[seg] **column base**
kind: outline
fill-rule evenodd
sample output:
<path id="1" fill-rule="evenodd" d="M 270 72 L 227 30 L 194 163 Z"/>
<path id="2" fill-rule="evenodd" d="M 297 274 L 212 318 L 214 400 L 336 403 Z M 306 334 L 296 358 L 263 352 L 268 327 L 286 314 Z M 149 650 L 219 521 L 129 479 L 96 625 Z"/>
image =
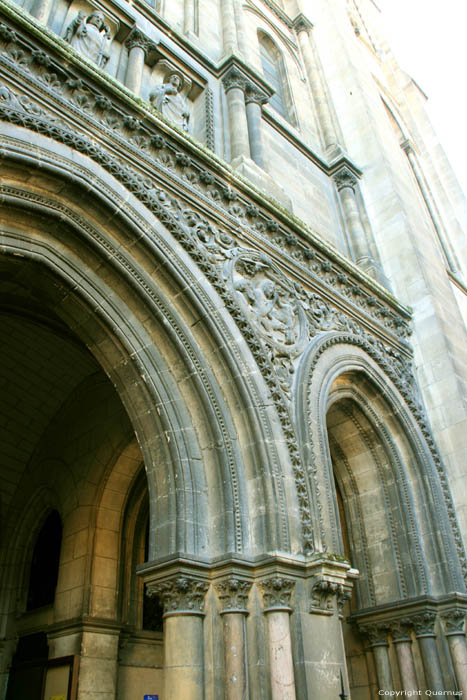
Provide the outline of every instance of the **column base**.
<path id="1" fill-rule="evenodd" d="M 252 160 L 244 156 L 239 156 L 231 162 L 231 166 L 242 176 L 247 179 L 257 188 L 263 191 L 276 199 L 281 206 L 292 212 L 292 202 L 290 198 L 285 192 L 282 187 L 277 184 L 269 174 L 262 169 Z"/>

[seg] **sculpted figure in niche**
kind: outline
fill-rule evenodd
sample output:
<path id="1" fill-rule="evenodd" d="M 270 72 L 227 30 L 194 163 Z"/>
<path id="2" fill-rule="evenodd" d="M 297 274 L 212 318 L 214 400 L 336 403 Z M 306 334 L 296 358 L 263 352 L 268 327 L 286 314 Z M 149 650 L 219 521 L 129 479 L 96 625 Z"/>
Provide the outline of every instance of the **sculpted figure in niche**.
<path id="1" fill-rule="evenodd" d="M 105 23 L 105 19 L 103 13 L 97 10 L 86 16 L 85 11 L 81 10 L 75 19 L 71 22 L 66 31 L 64 39 L 69 43 L 82 55 L 93 61 L 100 67 L 104 67 L 109 58 L 107 48 L 110 37 L 110 31 L 108 27 Z"/>
<path id="2" fill-rule="evenodd" d="M 167 77 L 164 82 L 156 86 L 149 96 L 150 103 L 171 121 L 185 131 L 189 131 L 189 121 L 190 115 L 187 101 L 183 95 L 181 94 L 184 82 L 182 76 L 176 72 L 172 72 Z"/>

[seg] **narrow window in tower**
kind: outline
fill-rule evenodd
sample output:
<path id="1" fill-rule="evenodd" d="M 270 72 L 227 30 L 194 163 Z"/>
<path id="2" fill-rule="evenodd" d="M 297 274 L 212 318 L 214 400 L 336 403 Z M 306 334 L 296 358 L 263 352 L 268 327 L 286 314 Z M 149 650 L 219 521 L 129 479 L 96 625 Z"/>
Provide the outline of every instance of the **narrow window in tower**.
<path id="1" fill-rule="evenodd" d="M 284 62 L 281 52 L 270 38 L 259 31 L 258 36 L 263 73 L 265 78 L 275 91 L 269 102 L 270 106 L 274 108 L 282 116 L 290 122 L 290 111 L 288 105 L 288 90 L 286 78 Z"/>
<path id="2" fill-rule="evenodd" d="M 45 521 L 38 535 L 34 548 L 31 565 L 27 603 L 28 611 L 53 603 L 55 598 L 55 590 L 57 585 L 62 535 L 62 524 L 58 512 L 53 510 Z"/>

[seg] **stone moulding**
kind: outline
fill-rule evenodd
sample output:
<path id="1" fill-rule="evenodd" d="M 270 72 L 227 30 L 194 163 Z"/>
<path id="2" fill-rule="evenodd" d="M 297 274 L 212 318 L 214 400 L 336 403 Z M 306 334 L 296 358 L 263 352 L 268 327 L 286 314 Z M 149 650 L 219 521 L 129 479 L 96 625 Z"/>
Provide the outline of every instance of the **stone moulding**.
<path id="1" fill-rule="evenodd" d="M 80 114 L 87 123 L 99 124 L 101 137 L 108 138 L 109 134 L 125 134 L 133 149 L 147 157 L 149 152 L 156 153 L 159 167 L 184 175 L 190 186 L 198 186 L 245 231 L 253 232 L 255 239 L 264 238 L 272 248 L 284 252 L 306 270 L 308 277 L 316 279 L 321 287 L 326 287 L 360 315 L 370 317 L 385 334 L 389 333 L 400 352 L 378 340 L 358 323 L 328 304 L 303 294 L 299 284 L 295 283 L 297 303 L 307 306 L 307 318 L 313 334 L 335 330 L 347 330 L 347 342 L 358 344 L 376 360 L 400 390 L 421 426 L 423 433 L 438 464 L 440 460 L 422 409 L 413 390 L 408 348 L 404 340 L 408 336 L 407 312 L 376 285 L 369 281 L 322 243 L 313 248 L 306 230 L 285 226 L 294 222 L 262 200 L 262 207 L 245 198 L 245 188 L 226 183 L 200 148 L 186 150 L 189 141 L 154 128 L 155 119 L 146 108 L 137 117 L 111 98 L 98 92 L 86 77 L 81 77 L 19 35 L 19 30 L 0 23 L 0 65 L 17 80 L 26 79 L 59 105 L 67 106 L 72 119 Z M 314 551 L 311 509 L 306 481 L 288 406 L 291 365 L 271 349 L 271 344 L 259 338 L 255 324 L 248 320 L 231 291 L 227 289 L 215 257 L 222 245 L 218 234 L 206 233 L 206 226 L 190 226 L 186 217 L 181 226 L 180 214 L 174 215 L 161 202 L 153 184 L 85 134 L 74 132 L 64 121 L 41 107 L 25 95 L 16 94 L 4 84 L 0 91 L 0 118 L 43 134 L 86 154 L 112 174 L 147 207 L 188 251 L 217 291 L 246 339 L 270 390 L 284 431 L 295 476 L 301 515 L 304 551 Z M 44 34 L 36 28 L 35 35 L 44 40 Z M 139 103 L 133 99 L 133 112 Z M 382 293 L 374 297 L 372 290 Z M 448 488 L 444 477 L 443 488 Z"/>
<path id="2" fill-rule="evenodd" d="M 324 241 L 318 238 L 295 217 L 277 206 L 276 202 L 256 190 L 247 182 L 233 172 L 228 165 L 184 133 L 169 125 L 142 100 L 134 96 L 118 82 L 72 52 L 66 43 L 36 23 L 17 7 L 12 7 L 3 0 L 0 5 L 6 15 L 13 16 L 14 21 L 26 26 L 41 43 L 46 54 L 52 49 L 53 53 L 66 54 L 67 62 L 100 84 L 101 88 L 112 92 L 111 104 L 119 113 L 114 115 L 115 121 L 111 128 L 118 129 L 121 123 L 122 100 L 134 110 L 138 110 L 143 118 L 141 127 L 146 138 L 152 139 L 155 125 L 171 135 L 182 143 L 176 145 L 166 138 L 163 147 L 173 151 L 187 148 L 204 161 L 202 165 L 193 159 L 192 165 L 201 171 L 211 167 L 216 184 L 222 184 L 218 176 L 239 185 L 238 198 L 245 209 L 251 204 L 243 199 L 246 191 L 260 198 L 260 203 L 281 218 L 281 223 L 292 228 L 294 234 L 286 233 L 275 243 L 295 261 L 299 261 L 313 274 L 330 286 L 344 299 L 358 307 L 359 313 L 366 313 L 401 340 L 409 335 L 408 321 L 410 316 L 406 309 L 378 284 L 359 270 L 336 250 Z M 30 44 L 19 32 L 3 23 L 0 29 L 0 38 L 7 42 L 17 44 L 24 53 L 25 67 L 28 61 L 27 54 L 31 52 Z M 270 218 L 270 213 L 266 214 L 258 209 L 259 221 L 248 220 L 248 225 L 271 232 L 266 225 Z M 63 60 L 54 61 L 49 55 L 57 79 L 65 73 Z M 102 101 L 103 96 L 84 79 L 90 98 Z M 358 287 L 361 293 L 354 293 Z M 331 264 L 326 270 L 326 262 Z M 115 104 L 115 97 L 120 104 Z"/>

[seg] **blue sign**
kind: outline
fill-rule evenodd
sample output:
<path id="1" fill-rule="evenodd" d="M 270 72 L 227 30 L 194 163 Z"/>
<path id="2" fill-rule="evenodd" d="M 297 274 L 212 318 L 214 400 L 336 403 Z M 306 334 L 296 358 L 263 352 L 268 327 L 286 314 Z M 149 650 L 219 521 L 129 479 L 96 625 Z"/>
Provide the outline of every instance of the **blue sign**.
<path id="1" fill-rule="evenodd" d="M 159 700 L 159 695 L 149 694 L 151 695 L 144 695 L 144 696 L 143 700 Z"/>

